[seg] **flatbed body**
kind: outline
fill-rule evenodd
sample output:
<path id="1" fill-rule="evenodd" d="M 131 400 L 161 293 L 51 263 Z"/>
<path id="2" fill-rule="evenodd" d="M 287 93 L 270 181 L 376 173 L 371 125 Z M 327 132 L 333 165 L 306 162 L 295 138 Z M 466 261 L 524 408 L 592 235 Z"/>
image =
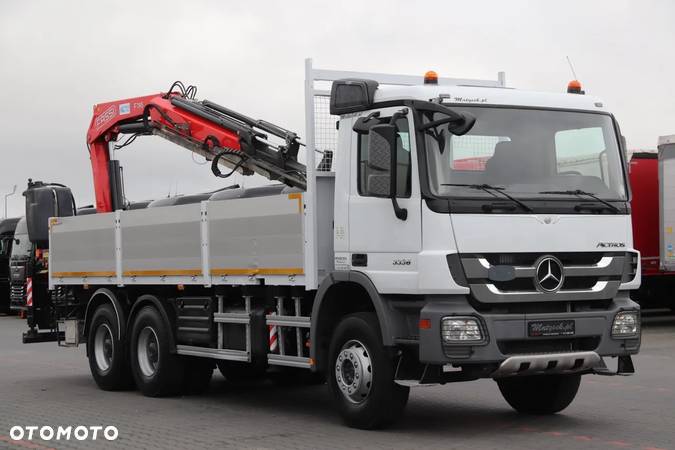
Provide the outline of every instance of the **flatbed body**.
<path id="1" fill-rule="evenodd" d="M 226 284 L 304 285 L 303 252 L 303 210 L 301 192 L 253 198 L 236 198 L 225 200 L 207 200 L 196 203 L 53 219 L 50 238 L 51 281 L 54 286 L 83 284 L 120 286 L 151 284 L 212 286 Z"/>

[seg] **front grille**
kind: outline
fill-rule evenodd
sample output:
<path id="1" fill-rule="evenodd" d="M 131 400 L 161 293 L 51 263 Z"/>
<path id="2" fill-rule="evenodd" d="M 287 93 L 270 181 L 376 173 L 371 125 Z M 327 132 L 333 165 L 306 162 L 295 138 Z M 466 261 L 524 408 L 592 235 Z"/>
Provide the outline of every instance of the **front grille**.
<path id="1" fill-rule="evenodd" d="M 12 284 L 10 288 L 10 308 L 16 310 L 25 308 L 25 288 L 23 284 Z"/>
<path id="2" fill-rule="evenodd" d="M 582 351 L 594 351 L 598 346 L 600 342 L 600 337 L 595 336 L 593 337 L 572 338 L 552 339 L 542 339 L 536 338 L 519 340 L 497 341 L 498 347 L 502 354 L 507 355 L 543 353 L 560 353 Z"/>
<path id="3" fill-rule="evenodd" d="M 25 290 L 24 285 L 19 285 L 13 284 L 11 287 L 10 293 L 10 297 L 12 301 L 17 300 L 23 300 L 25 295 Z"/>
<path id="4" fill-rule="evenodd" d="M 623 252 L 554 252 L 550 253 L 463 254 L 459 255 L 473 299 L 480 303 L 508 303 L 554 301 L 564 302 L 586 300 L 605 300 L 615 296 L 620 284 L 630 254 Z M 562 266 L 563 284 L 556 290 L 546 291 L 536 283 L 538 261 L 545 256 L 553 256 Z"/>
<path id="5" fill-rule="evenodd" d="M 561 290 L 587 290 L 593 288 L 598 281 L 603 281 L 604 278 L 588 276 L 583 276 L 579 277 L 566 277 L 563 284 Z M 613 279 L 617 279 L 618 275 Z M 607 279 L 612 279 L 608 277 Z"/>
<path id="6" fill-rule="evenodd" d="M 623 256 L 623 253 L 584 252 L 558 252 L 556 253 L 518 253 L 492 254 L 474 255 L 483 257 L 492 265 L 533 266 L 538 259 L 545 254 L 554 256 L 560 260 L 565 266 L 579 265 L 580 266 L 597 264 L 603 256 Z M 463 255 L 464 257 L 470 255 Z"/>
<path id="7" fill-rule="evenodd" d="M 500 281 L 492 282 L 493 285 L 501 291 L 506 292 L 524 292 L 537 290 L 533 278 L 516 278 L 516 279 L 504 282 Z M 602 281 L 604 278 L 587 276 L 583 277 L 566 277 L 561 288 L 562 291 L 581 290 L 585 290 L 592 289 L 598 281 Z M 617 277 L 607 277 L 607 279 L 617 279 Z"/>
<path id="8" fill-rule="evenodd" d="M 508 281 L 500 281 L 493 282 L 491 283 L 501 291 L 507 292 L 528 291 L 533 291 L 536 289 L 532 278 L 518 278 Z M 490 282 L 487 279 L 486 282 Z"/>

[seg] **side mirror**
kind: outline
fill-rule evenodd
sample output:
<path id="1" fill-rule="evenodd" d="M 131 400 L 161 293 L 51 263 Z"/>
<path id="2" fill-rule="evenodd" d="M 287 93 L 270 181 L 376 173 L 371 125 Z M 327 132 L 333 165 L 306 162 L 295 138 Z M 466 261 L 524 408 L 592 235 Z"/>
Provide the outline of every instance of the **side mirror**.
<path id="1" fill-rule="evenodd" d="M 388 124 L 381 124 L 372 126 L 369 131 L 369 151 L 367 164 L 370 170 L 369 171 L 367 182 L 368 191 L 371 195 L 391 198 L 392 203 L 396 217 L 401 220 L 407 220 L 407 210 L 400 207 L 397 201 L 397 127 L 392 123 Z"/>
<path id="2" fill-rule="evenodd" d="M 369 130 L 368 165 L 369 171 L 367 182 L 367 186 L 368 192 L 372 195 L 384 197 L 390 197 L 395 194 L 395 185 L 392 193 L 392 160 L 395 156 L 396 140 L 396 126 L 388 124 L 373 125 Z"/>
<path id="3" fill-rule="evenodd" d="M 629 161 L 630 163 L 628 152 L 626 139 L 624 135 L 623 134 L 619 137 L 621 137 L 621 145 L 623 152 L 624 159 L 626 163 L 627 166 L 629 166 Z"/>
<path id="4" fill-rule="evenodd" d="M 448 127 L 448 131 L 457 136 L 461 136 L 469 132 L 473 127 L 477 119 L 473 115 L 466 113 L 462 113 L 463 120 L 459 122 L 455 123 L 449 123 Z"/>
<path id="5" fill-rule="evenodd" d="M 447 130 L 454 135 L 461 136 L 469 132 L 476 122 L 476 118 L 472 115 L 468 113 L 458 113 L 448 108 L 437 105 L 436 109 L 428 109 L 429 111 L 441 113 L 444 117 L 430 121 L 419 127 L 420 132 L 432 128 L 436 128 L 447 123 Z M 438 108 L 442 108 L 442 110 L 437 109 Z"/>

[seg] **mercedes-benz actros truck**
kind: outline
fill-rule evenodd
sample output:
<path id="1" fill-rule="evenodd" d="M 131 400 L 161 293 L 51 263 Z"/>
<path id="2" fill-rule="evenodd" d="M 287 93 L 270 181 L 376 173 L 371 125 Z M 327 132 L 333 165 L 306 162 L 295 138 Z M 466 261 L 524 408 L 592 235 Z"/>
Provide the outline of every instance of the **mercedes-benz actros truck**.
<path id="1" fill-rule="evenodd" d="M 632 357 L 640 348 L 640 312 L 629 293 L 640 285 L 639 254 L 633 247 L 625 146 L 616 120 L 601 100 L 583 94 L 577 82 L 565 93 L 543 93 L 506 88 L 503 73 L 495 80 L 443 79 L 430 72 L 425 77 L 315 70 L 308 59 L 305 83 L 306 138 L 264 120 L 256 120 L 210 101 L 196 99 L 196 87 L 176 83 L 166 92 L 96 105 L 87 138 L 96 195 L 96 214 L 76 216 L 67 192 L 46 186 L 28 189 L 26 214 L 31 241 L 48 243 L 48 294 L 29 305 L 44 312 L 24 336 L 25 342 L 40 341 L 43 331 L 63 345 L 86 344 L 91 373 L 101 389 L 112 390 L 134 385 L 149 397 L 205 390 L 216 366 L 231 380 L 262 375 L 269 370 L 311 371 L 326 379 L 341 415 L 349 426 L 372 429 L 392 423 L 403 411 L 412 385 L 494 379 L 507 402 L 520 413 L 554 414 L 571 404 L 584 374 L 632 374 Z M 113 150 L 146 135 L 158 135 L 209 159 L 215 176 L 259 174 L 274 180 L 273 184 L 245 189 L 234 186 L 212 193 L 158 200 L 140 209 L 127 208 L 120 167 Z"/>

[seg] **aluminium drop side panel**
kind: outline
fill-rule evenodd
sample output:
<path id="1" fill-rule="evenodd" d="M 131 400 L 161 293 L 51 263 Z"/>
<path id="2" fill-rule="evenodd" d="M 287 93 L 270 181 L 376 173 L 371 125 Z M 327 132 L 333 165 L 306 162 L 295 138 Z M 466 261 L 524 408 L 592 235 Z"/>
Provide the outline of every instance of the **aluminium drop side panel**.
<path id="1" fill-rule="evenodd" d="M 50 268 L 52 280 L 57 285 L 66 278 L 115 277 L 116 266 L 115 259 L 115 213 L 102 213 L 90 215 L 66 217 L 55 219 L 51 228 L 50 249 Z"/>
<path id="2" fill-rule="evenodd" d="M 661 269 L 668 271 L 675 270 L 675 161 L 675 136 L 669 136 L 671 137 L 661 138 L 658 148 L 659 160 L 659 200 L 660 222 L 660 243 Z"/>
<path id="3" fill-rule="evenodd" d="M 215 285 L 221 281 L 217 277 L 244 275 L 274 275 L 291 277 L 304 273 L 303 199 L 300 193 L 260 197 L 233 199 L 208 202 L 207 207 L 210 267 Z M 274 284 L 272 280 L 265 283 Z"/>
<path id="4" fill-rule="evenodd" d="M 226 200 L 185 205 L 161 207 L 75 217 L 61 218 L 52 228 L 52 280 L 54 285 L 65 284 L 200 284 L 207 285 L 226 282 L 230 284 L 257 284 L 262 280 L 267 284 L 291 285 L 304 283 L 304 268 L 303 197 L 299 192 L 284 195 Z M 115 215 L 119 215 L 120 227 L 118 238 L 121 242 L 121 277 L 117 279 Z M 206 209 L 208 239 L 203 239 L 202 208 Z M 203 277 L 204 267 L 208 267 L 210 273 Z M 209 258 L 206 265 L 203 258 Z M 201 247 L 207 245 L 206 251 Z"/>
<path id="5" fill-rule="evenodd" d="M 200 228 L 201 208 L 199 203 L 191 204 L 122 211 L 121 216 L 122 267 L 124 277 L 136 277 L 136 282 L 142 282 L 144 277 L 165 276 L 177 276 L 198 277 L 201 281 L 202 269 Z"/>

